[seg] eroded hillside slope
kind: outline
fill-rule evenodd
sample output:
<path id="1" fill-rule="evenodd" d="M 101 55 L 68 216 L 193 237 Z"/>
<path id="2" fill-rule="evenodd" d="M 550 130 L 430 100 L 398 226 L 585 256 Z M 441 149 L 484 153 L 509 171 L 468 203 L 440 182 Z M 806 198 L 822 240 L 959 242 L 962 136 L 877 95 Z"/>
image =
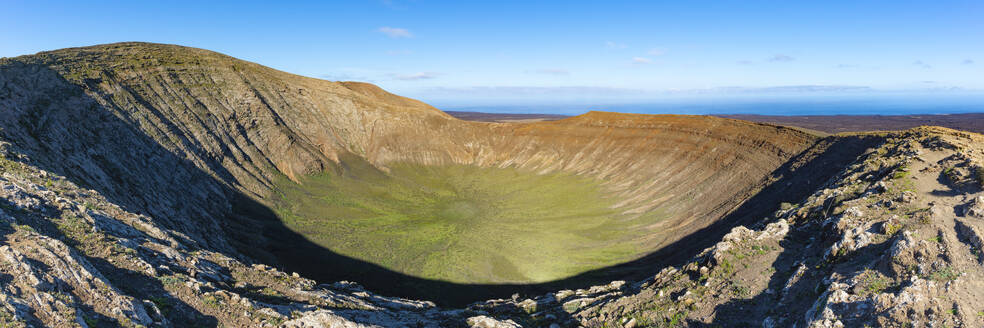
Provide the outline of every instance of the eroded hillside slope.
<path id="1" fill-rule="evenodd" d="M 659 217 L 632 226 L 649 232 L 634 241 L 643 244 L 639 252 L 610 259 L 610 264 L 633 259 L 708 225 L 737 206 L 761 186 L 768 174 L 816 141 L 816 137 L 791 129 L 713 117 L 636 115 L 592 113 L 561 121 L 530 124 L 492 124 L 460 121 L 418 101 L 392 95 L 372 85 L 350 82 L 338 83 L 292 75 L 204 50 L 159 44 L 125 43 L 82 48 L 73 48 L 2 60 L 0 67 L 1 134 L 43 169 L 64 175 L 103 194 L 132 212 L 145 213 L 185 236 L 184 241 L 222 252 L 242 252 L 269 264 L 293 266 L 289 261 L 311 263 L 310 258 L 291 257 L 296 232 L 269 233 L 280 228 L 269 205 L 279 177 L 295 180 L 321 172 L 340 174 L 355 165 L 347 160 L 365 161 L 383 171 L 399 163 L 513 168 L 535 173 L 565 172 L 595 179 L 603 184 L 606 196 L 617 201 L 613 207 L 628 217 L 660 212 Z M 338 276 L 302 266 L 298 270 L 321 279 Z"/>

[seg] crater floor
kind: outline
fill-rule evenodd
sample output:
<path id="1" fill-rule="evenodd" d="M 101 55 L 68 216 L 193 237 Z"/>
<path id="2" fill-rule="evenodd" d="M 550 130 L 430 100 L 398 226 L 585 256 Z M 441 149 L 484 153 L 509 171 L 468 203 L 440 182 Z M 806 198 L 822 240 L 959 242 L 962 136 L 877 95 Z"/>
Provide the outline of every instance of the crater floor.
<path id="1" fill-rule="evenodd" d="M 625 215 L 614 209 L 615 199 L 605 196 L 603 188 L 596 179 L 564 173 L 537 174 L 513 168 L 491 168 L 463 165 L 428 166 L 413 164 L 394 164 L 386 174 L 361 161 L 355 165 L 347 165 L 342 174 L 330 173 L 305 177 L 296 183 L 285 178 L 278 185 L 279 198 L 275 210 L 288 228 L 335 252 L 415 277 L 460 283 L 532 283 L 563 279 L 586 271 L 629 261 L 650 250 L 644 246 L 645 225 L 659 220 L 660 215 L 655 211 L 640 215 Z"/>

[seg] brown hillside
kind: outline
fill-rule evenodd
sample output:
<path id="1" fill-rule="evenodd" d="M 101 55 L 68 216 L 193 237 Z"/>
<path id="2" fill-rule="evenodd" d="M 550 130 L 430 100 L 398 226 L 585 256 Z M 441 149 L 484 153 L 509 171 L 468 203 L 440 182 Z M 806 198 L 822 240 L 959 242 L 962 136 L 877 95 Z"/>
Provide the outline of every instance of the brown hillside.
<path id="1" fill-rule="evenodd" d="M 333 82 L 296 76 L 204 50 L 159 44 L 125 43 L 92 47 L 67 49 L 5 60 L 2 77 L 23 96 L 3 100 L 9 104 L 4 132 L 13 139 L 28 139 L 32 133 L 65 135 L 59 139 L 69 140 L 73 130 L 113 129 L 71 104 L 79 104 L 123 118 L 163 147 L 259 200 L 269 196 L 271 181 L 277 173 L 293 177 L 338 166 L 340 154 L 353 153 L 384 169 L 389 162 L 409 162 L 432 165 L 449 163 L 500 167 L 515 167 L 537 172 L 568 171 L 601 179 L 620 201 L 619 207 L 628 214 L 657 210 L 672 212 L 672 219 L 652 224 L 654 244 L 672 241 L 674 237 L 704 226 L 743 201 L 735 196 L 755 186 L 770 172 L 817 140 L 814 136 L 780 127 L 705 116 L 641 115 L 594 112 L 565 120 L 527 124 L 485 124 L 457 120 L 419 101 L 393 95 L 373 85 L 354 82 Z M 103 165 L 84 158 L 46 161 L 86 167 L 125 163 L 115 149 L 147 149 L 131 144 L 133 140 L 92 140 L 88 143 L 104 144 Z M 40 115 L 48 122 L 42 131 L 30 132 L 30 126 L 16 125 L 27 115 Z M 136 184 L 143 182 L 145 168 L 132 166 L 120 172 Z M 161 192 L 180 199 L 181 184 L 160 186 Z M 52 97 L 51 89 L 73 89 L 81 90 L 70 97 Z M 86 180 L 111 179 L 97 172 L 76 172 Z M 66 153 L 34 150 L 42 157 Z"/>
<path id="2" fill-rule="evenodd" d="M 721 230 L 714 225 L 723 219 L 737 220 L 738 216 L 727 216 L 779 177 L 773 173 L 789 171 L 789 160 L 809 161 L 823 152 L 796 157 L 812 146 L 832 144 L 808 133 L 777 126 L 707 116 L 643 115 L 594 112 L 562 120 L 532 123 L 488 123 L 461 121 L 419 101 L 400 97 L 366 83 L 334 82 L 293 75 L 204 50 L 161 44 L 122 43 L 41 53 L 0 60 L 0 135 L 42 169 L 62 174 L 134 212 L 149 214 L 188 243 L 229 254 L 242 254 L 272 265 L 283 266 L 318 279 L 370 279 L 362 282 L 376 288 L 373 281 L 406 279 L 386 275 L 366 278 L 365 271 L 342 276 L 346 266 L 330 264 L 339 257 L 284 229 L 270 209 L 277 195 L 276 182 L 283 176 L 295 181 L 318 173 L 341 174 L 365 161 L 382 171 L 401 163 L 437 166 L 452 164 L 494 168 L 513 168 L 539 174 L 566 172 L 600 181 L 615 209 L 629 218 L 660 212 L 659 219 L 631 227 L 645 232 L 637 256 L 653 253 L 701 229 Z M 742 211 L 742 220 L 759 219 L 786 197 L 780 193 L 767 197 L 773 204 Z M 477 286 L 484 291 L 453 302 L 513 293 L 508 286 L 495 290 Z M 386 293 L 434 298 L 445 294 L 425 295 L 382 284 Z M 385 272 L 384 268 L 370 267 L 369 272 Z M 326 263 L 312 269 L 310 263 Z"/>

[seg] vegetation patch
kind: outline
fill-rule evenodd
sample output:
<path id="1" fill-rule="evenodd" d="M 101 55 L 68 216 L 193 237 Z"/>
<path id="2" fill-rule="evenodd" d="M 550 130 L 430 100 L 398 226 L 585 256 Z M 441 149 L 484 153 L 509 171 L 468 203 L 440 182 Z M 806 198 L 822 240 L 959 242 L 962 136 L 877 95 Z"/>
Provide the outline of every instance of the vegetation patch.
<path id="1" fill-rule="evenodd" d="M 856 277 L 856 283 L 859 289 L 858 293 L 862 295 L 869 295 L 881 293 L 891 286 L 892 280 L 875 270 L 867 269 Z"/>
<path id="2" fill-rule="evenodd" d="M 10 328 L 19 327 L 26 327 L 25 323 L 15 319 L 12 313 L 11 313 L 4 307 L 0 307 L 0 326 L 5 328 L 10 327 Z"/>
<path id="3" fill-rule="evenodd" d="M 953 267 L 947 266 L 929 273 L 925 278 L 939 282 L 946 282 L 955 280 L 962 274 L 953 268 Z"/>
<path id="4" fill-rule="evenodd" d="M 164 297 L 151 297 L 149 300 L 160 310 L 162 315 L 168 316 L 173 309 L 173 306 L 168 298 Z"/>
<path id="5" fill-rule="evenodd" d="M 658 221 L 657 213 L 631 216 L 621 214 L 614 208 L 615 200 L 604 196 L 598 180 L 569 174 L 536 174 L 510 168 L 484 168 L 460 165 L 443 166 L 393 165 L 389 173 L 382 172 L 361 161 L 347 164 L 344 174 L 325 174 L 303 178 L 300 184 L 284 179 L 279 184 L 280 199 L 275 204 L 280 219 L 292 230 L 337 253 L 380 265 L 392 270 L 418 277 L 464 283 L 527 282 L 549 281 L 631 260 L 647 251 L 638 240 L 648 231 L 642 226 Z"/>
<path id="6" fill-rule="evenodd" d="M 221 306 L 221 301 L 216 297 L 212 295 L 208 294 L 206 294 L 202 299 L 202 303 L 208 306 L 213 308 L 217 308 Z"/>
<path id="7" fill-rule="evenodd" d="M 176 287 L 183 283 L 187 280 L 181 276 L 177 275 L 166 275 L 158 277 L 158 278 L 165 287 Z"/>

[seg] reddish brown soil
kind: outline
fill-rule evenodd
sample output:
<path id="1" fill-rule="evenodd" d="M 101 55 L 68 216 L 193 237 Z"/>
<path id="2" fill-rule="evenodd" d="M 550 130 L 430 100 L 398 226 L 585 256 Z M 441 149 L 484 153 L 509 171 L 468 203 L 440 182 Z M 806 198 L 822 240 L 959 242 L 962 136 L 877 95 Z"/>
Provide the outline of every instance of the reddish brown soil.
<path id="1" fill-rule="evenodd" d="M 571 116 L 555 114 L 517 114 L 495 113 L 474 112 L 462 111 L 445 111 L 446 113 L 459 119 L 470 121 L 489 122 L 541 121 L 549 121 L 563 119 Z"/>
<path id="2" fill-rule="evenodd" d="M 903 130 L 921 126 L 940 126 L 960 130 L 980 133 L 984 132 L 984 113 L 968 113 L 964 114 L 949 114 L 891 115 L 887 116 L 877 115 L 828 115 L 790 116 L 743 115 L 717 115 L 723 117 L 759 122 L 793 126 L 829 133 L 873 131 Z"/>
<path id="3" fill-rule="evenodd" d="M 984 133 L 984 113 L 967 113 L 963 114 L 931 114 L 909 115 L 823 115 L 789 116 L 744 114 L 724 115 L 713 115 L 715 116 L 756 122 L 798 127 L 828 133 L 903 130 L 925 125 L 938 126 L 979 133 Z M 544 121 L 560 120 L 569 116 L 550 114 L 509 114 L 474 112 L 446 111 L 450 115 L 463 120 L 487 122 Z"/>

